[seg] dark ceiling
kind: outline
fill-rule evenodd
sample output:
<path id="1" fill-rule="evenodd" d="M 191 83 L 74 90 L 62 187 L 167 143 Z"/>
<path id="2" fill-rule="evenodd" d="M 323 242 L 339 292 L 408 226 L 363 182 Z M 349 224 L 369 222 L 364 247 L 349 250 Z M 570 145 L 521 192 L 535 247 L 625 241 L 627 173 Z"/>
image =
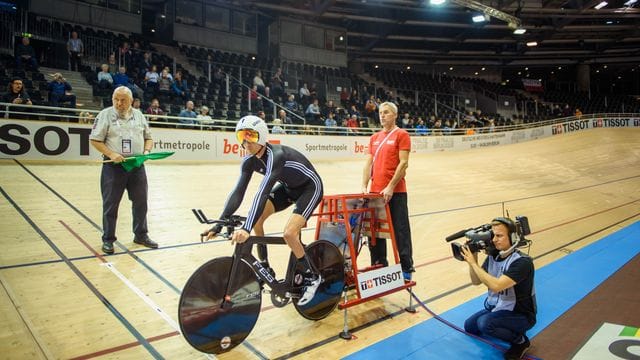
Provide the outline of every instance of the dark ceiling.
<path id="1" fill-rule="evenodd" d="M 630 65 L 640 63 L 640 2 L 624 5 L 630 0 L 607 0 L 609 5 L 599 10 L 594 8 L 601 0 L 476 1 L 472 0 L 449 0 L 441 6 L 430 5 L 429 1 L 341 0 L 312 0 L 308 1 L 285 0 L 281 1 L 230 1 L 237 5 L 273 17 L 284 16 L 347 30 L 347 46 L 349 59 L 375 63 L 501 65 L 556 65 L 584 63 L 616 63 Z M 479 3 L 520 19 L 526 33 L 522 35 L 513 35 L 513 29 L 506 22 L 495 17 L 484 23 L 474 24 L 470 17 L 480 13 L 470 8 Z M 526 43 L 536 41 L 538 45 L 530 48 Z"/>

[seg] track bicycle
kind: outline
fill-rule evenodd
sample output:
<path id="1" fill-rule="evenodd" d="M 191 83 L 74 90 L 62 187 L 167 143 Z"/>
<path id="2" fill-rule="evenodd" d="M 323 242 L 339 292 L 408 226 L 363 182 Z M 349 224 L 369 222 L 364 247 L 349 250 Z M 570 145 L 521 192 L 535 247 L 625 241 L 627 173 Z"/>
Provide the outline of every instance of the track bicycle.
<path id="1" fill-rule="evenodd" d="M 311 301 L 304 305 L 299 305 L 298 300 L 304 291 L 302 269 L 292 252 L 284 279 L 277 279 L 272 270 L 264 267 L 262 262 L 252 255 L 253 244 L 287 245 L 282 237 L 263 237 L 251 236 L 245 243 L 236 244 L 233 256 L 219 257 L 208 261 L 198 268 L 186 282 L 179 301 L 179 322 L 182 333 L 188 343 L 201 352 L 216 354 L 227 352 L 244 341 L 256 324 L 260 312 L 263 292 L 270 292 L 272 304 L 276 307 L 285 307 L 290 301 L 298 313 L 305 318 L 311 320 L 319 320 L 328 316 L 336 307 L 340 301 L 345 285 L 344 260 L 341 251 L 329 241 L 317 240 L 306 246 L 305 251 L 313 265 L 320 273 L 322 281 Z M 212 220 L 207 218 L 201 210 L 193 209 L 195 215 L 201 223 L 220 225 L 227 231 L 222 236 L 228 239 L 236 228 L 242 225 L 246 218 L 235 215 L 223 220 Z"/>

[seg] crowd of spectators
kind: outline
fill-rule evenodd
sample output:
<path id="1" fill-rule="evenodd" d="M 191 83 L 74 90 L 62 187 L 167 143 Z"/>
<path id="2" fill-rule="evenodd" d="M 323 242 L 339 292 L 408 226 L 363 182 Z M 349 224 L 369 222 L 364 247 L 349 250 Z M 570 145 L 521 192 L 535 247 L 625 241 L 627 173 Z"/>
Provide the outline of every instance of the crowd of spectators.
<path id="1" fill-rule="evenodd" d="M 372 128 L 378 126 L 378 106 L 385 101 L 395 102 L 401 110 L 404 104 L 390 91 L 382 89 L 375 89 L 375 93 L 382 95 L 378 97 L 369 93 L 374 91 L 370 86 L 360 86 L 362 94 L 356 89 L 342 88 L 339 94 L 339 105 L 335 104 L 333 100 L 327 100 L 317 94 L 314 84 L 302 82 L 296 94 L 283 92 L 279 97 L 274 97 L 275 100 L 281 100 L 278 104 L 282 109 L 271 123 L 273 133 L 283 134 L 301 132 L 287 127 L 287 123 L 300 126 L 307 125 L 306 132 L 312 131 L 317 133 L 351 135 L 370 132 Z M 496 114 L 485 114 L 479 110 L 462 113 L 456 116 L 440 117 L 432 113 L 421 113 L 412 107 L 412 111 L 403 112 L 397 121 L 397 125 L 419 136 L 461 134 L 472 135 L 478 133 L 495 131 L 497 125 L 507 126 L 522 122 L 522 118 L 505 119 Z M 556 104 L 553 111 L 553 117 L 583 116 L 579 108 L 572 108 L 568 103 L 562 106 Z M 268 90 L 271 85 L 261 82 L 263 72 L 257 72 L 253 82 L 254 86 L 249 97 L 253 102 L 260 104 L 258 84 Z M 278 80 L 282 81 L 286 76 L 279 67 L 276 72 Z M 342 127 L 341 132 L 333 128 Z"/>
<path id="2" fill-rule="evenodd" d="M 87 81 L 94 86 L 94 96 L 103 98 L 104 104 L 108 106 L 112 91 L 119 86 L 126 86 L 131 90 L 134 98 L 139 101 L 142 111 L 154 116 L 151 121 L 189 125 L 211 123 L 206 117 L 211 118 L 211 112 L 205 104 L 200 104 L 199 108 L 195 109 L 193 89 L 191 81 L 193 77 L 180 67 L 173 74 L 171 64 L 171 59 L 155 52 L 152 47 L 142 48 L 138 42 L 134 42 L 132 47 L 127 40 L 118 47 L 99 68 L 86 74 Z M 172 121 L 167 121 L 164 115 L 171 115 L 187 118 L 182 120 Z M 221 83 L 223 74 L 217 73 L 213 76 Z M 158 126 L 172 126 L 168 124 L 158 124 Z M 182 129 L 191 127 L 179 125 Z"/>
<path id="3" fill-rule="evenodd" d="M 40 102 L 44 105 L 49 105 L 55 107 L 59 107 L 64 106 L 72 108 L 76 108 L 77 104 L 76 97 L 73 93 L 71 84 L 65 79 L 61 73 L 56 73 L 50 74 L 51 80 L 47 82 L 44 74 L 39 72 L 39 65 L 35 50 L 31 44 L 30 38 L 26 36 L 21 38 L 15 49 L 15 65 L 14 76 L 9 83 L 7 92 L 3 98 L 12 101 L 5 101 L 17 104 L 32 105 L 33 103 L 25 85 L 26 82 L 29 88 L 33 88 L 33 82 L 27 78 L 27 72 L 30 72 L 32 79 L 42 83 L 43 87 L 42 90 L 47 92 L 48 102 Z M 78 34 L 75 31 L 71 33 L 67 48 L 69 52 L 72 65 L 78 70 L 81 66 L 80 56 L 82 56 L 83 48 L 82 41 L 78 38 Z M 39 101 L 43 97 L 39 90 L 36 94 Z M 21 91 L 15 91 L 19 87 Z"/>
<path id="4" fill-rule="evenodd" d="M 272 132 L 278 134 L 316 133 L 350 135 L 356 135 L 364 133 L 370 133 L 372 128 L 378 126 L 378 106 L 385 101 L 391 101 L 399 104 L 399 99 L 393 96 L 393 92 L 382 89 L 375 89 L 369 86 L 360 86 L 361 92 L 357 88 L 350 89 L 344 86 L 340 91 L 338 103 L 319 94 L 314 83 L 305 81 L 301 81 L 297 92 L 287 92 L 281 84 L 285 83 L 286 77 L 281 68 L 277 68 L 268 83 L 263 82 L 263 71 L 256 71 L 248 97 L 256 114 L 265 108 L 265 94 L 272 94 L 271 98 L 266 100 L 276 102 L 280 109 L 276 118 L 270 122 Z M 398 119 L 398 126 L 409 129 L 420 135 L 439 134 L 446 134 L 446 131 L 430 131 L 428 129 L 442 127 L 444 123 L 450 128 L 460 125 L 457 121 L 453 123 L 436 119 L 435 115 L 424 114 L 426 121 L 416 114 L 407 114 L 404 120 Z M 274 96 L 273 88 L 279 88 Z"/>
<path id="5" fill-rule="evenodd" d="M 399 116 L 397 125 L 421 136 L 450 134 L 454 129 L 464 129 L 467 134 L 493 131 L 497 126 L 514 124 L 508 119 L 502 119 L 496 114 L 484 114 L 478 111 L 462 115 L 449 112 L 439 116 L 433 111 L 418 108 L 404 102 L 389 90 L 384 88 L 375 89 L 372 84 L 366 84 L 355 76 L 351 77 L 351 87 L 344 86 L 328 100 L 324 83 L 319 91 L 316 86 L 317 78 L 298 76 L 290 80 L 280 66 L 272 70 L 255 68 L 250 77 L 244 77 L 250 83 L 234 78 L 234 90 L 248 86 L 241 97 L 251 104 L 239 103 L 234 115 L 238 117 L 248 113 L 267 112 L 266 120 L 273 124 L 273 130 L 277 133 L 337 133 L 337 128 L 342 127 L 341 134 L 359 134 L 378 125 L 378 105 L 385 101 L 395 102 L 403 113 Z M 113 89 L 119 86 L 127 86 L 132 92 L 136 100 L 134 106 L 153 116 L 152 120 L 162 121 L 164 115 L 178 116 L 181 120 L 172 121 L 182 128 L 200 124 L 212 125 L 214 117 L 219 119 L 198 95 L 198 82 L 179 65 L 173 73 L 167 62 L 150 47 L 143 48 L 136 40 L 131 47 L 129 41 L 123 41 L 87 79 L 105 99 L 109 98 Z M 75 107 L 77 102 L 71 86 L 59 73 L 53 75 L 54 79 L 47 84 L 50 105 Z M 23 38 L 16 50 L 16 67 L 37 72 L 38 63 L 28 38 Z M 84 45 L 77 32 L 72 31 L 67 44 L 72 68 L 80 71 Z M 582 116 L 582 112 L 578 107 L 554 105 L 549 111 L 555 117 Z M 229 74 L 216 62 L 210 80 L 220 86 Z M 292 91 L 292 82 L 298 82 L 296 89 Z M 228 119 L 234 119 L 230 113 Z M 209 56 L 209 61 L 216 60 Z"/>
<path id="6" fill-rule="evenodd" d="M 190 62 L 200 69 L 215 69 L 214 77 L 230 76 L 232 82 L 239 82 L 244 87 L 242 107 L 229 112 L 229 116 L 222 116 L 231 120 L 250 113 L 266 111 L 268 123 L 275 120 L 278 109 L 285 109 L 289 118 L 297 125 L 311 125 L 316 128 L 324 126 L 331 112 L 339 127 L 353 122 L 352 117 L 356 113 L 356 122 L 361 131 L 377 124 L 377 105 L 384 101 L 392 101 L 399 105 L 400 111 L 408 112 L 412 121 L 400 125 L 422 135 L 433 134 L 445 134 L 449 132 L 437 130 L 446 128 L 455 129 L 468 128 L 470 133 L 493 131 L 495 127 L 550 119 L 546 114 L 542 116 L 512 115 L 512 119 L 498 114 L 475 114 L 472 118 L 465 115 L 466 107 L 449 104 L 447 98 L 437 100 L 444 101 L 444 106 L 433 109 L 433 100 L 420 99 L 420 105 L 404 102 L 387 88 L 380 87 L 376 89 L 372 84 L 367 84 L 357 76 L 345 73 L 346 69 L 338 71 L 305 64 L 292 64 L 276 61 L 272 64 L 265 66 L 265 62 L 254 57 L 182 45 L 179 49 L 190 58 Z M 334 76 L 349 77 L 350 86 L 342 86 L 338 94 L 326 94 L 330 85 L 326 73 Z M 421 91 L 425 74 L 406 72 L 405 77 L 410 80 L 414 91 Z M 432 90 L 455 95 L 455 91 L 448 82 L 438 83 L 430 80 L 429 84 Z M 414 93 L 408 94 L 398 88 L 398 94 L 408 99 L 413 99 Z M 337 106 L 331 104 L 327 97 L 333 98 Z M 290 77 L 283 68 L 293 72 Z M 424 107 L 424 103 L 432 105 Z M 430 131 L 433 127 L 437 131 Z M 224 75 L 219 75 L 224 70 Z"/>

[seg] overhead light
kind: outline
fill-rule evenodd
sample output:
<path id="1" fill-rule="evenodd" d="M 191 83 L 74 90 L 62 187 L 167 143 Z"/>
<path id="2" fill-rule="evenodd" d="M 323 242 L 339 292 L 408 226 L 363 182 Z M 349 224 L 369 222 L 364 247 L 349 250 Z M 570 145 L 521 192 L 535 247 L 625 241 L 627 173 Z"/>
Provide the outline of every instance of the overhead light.
<path id="1" fill-rule="evenodd" d="M 630 6 L 636 3 L 638 1 L 636 0 L 628 0 L 628 1 L 624 3 L 624 5 L 629 6 Z"/>
<path id="2" fill-rule="evenodd" d="M 472 17 L 472 19 L 474 23 L 478 23 L 486 21 L 485 15 L 476 15 Z"/>
<path id="3" fill-rule="evenodd" d="M 433 5 L 441 5 L 446 1 L 444 0 L 430 0 L 430 4 Z"/>
<path id="4" fill-rule="evenodd" d="M 599 9 L 598 10 L 603 8 L 609 4 L 605 1 L 603 1 L 601 2 L 594 7 L 595 9 Z"/>
<path id="5" fill-rule="evenodd" d="M 529 47 L 534 47 L 538 45 L 539 44 L 535 41 L 530 41 L 532 42 L 528 42 L 525 44 Z"/>
<path id="6" fill-rule="evenodd" d="M 514 30 L 513 33 L 514 34 L 520 35 L 526 33 L 527 30 L 524 28 L 518 28 Z"/>

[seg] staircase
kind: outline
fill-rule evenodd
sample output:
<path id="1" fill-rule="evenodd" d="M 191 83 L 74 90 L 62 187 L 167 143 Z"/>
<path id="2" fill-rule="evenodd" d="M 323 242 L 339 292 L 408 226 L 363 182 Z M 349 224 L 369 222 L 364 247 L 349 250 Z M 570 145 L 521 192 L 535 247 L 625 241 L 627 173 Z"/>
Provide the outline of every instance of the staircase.
<path id="1" fill-rule="evenodd" d="M 44 74 L 46 82 L 49 82 L 53 80 L 52 74 L 60 72 L 67 82 L 71 85 L 73 94 L 76 95 L 77 101 L 77 107 L 80 108 L 92 110 L 102 110 L 102 104 L 100 99 L 94 99 L 93 94 L 93 90 L 90 84 L 89 85 L 79 72 L 70 71 L 40 66 L 39 71 Z"/>
<path id="2" fill-rule="evenodd" d="M 155 48 L 157 52 L 161 53 L 174 59 L 176 63 L 178 63 L 192 75 L 198 78 L 205 75 L 200 71 L 193 65 L 189 63 L 189 59 L 183 54 L 179 51 L 177 47 L 174 47 L 156 43 L 150 44 Z"/>
<path id="3" fill-rule="evenodd" d="M 373 76 L 372 76 L 368 73 L 364 72 L 358 75 L 358 76 L 367 83 L 372 83 L 375 85 L 376 89 L 379 88 L 387 89 L 393 92 L 393 96 L 398 98 L 403 102 L 408 102 L 408 103 L 413 101 L 413 99 L 410 99 L 405 96 L 397 91 L 397 89 L 393 89 L 386 86 L 383 82 L 378 80 Z"/>
<path id="4" fill-rule="evenodd" d="M 514 89 L 517 93 L 531 101 L 534 101 L 542 104 L 546 104 L 548 103 L 537 94 L 528 92 L 524 90 L 520 89 Z M 553 102 L 548 104 L 553 105 Z"/>
<path id="5" fill-rule="evenodd" d="M 372 83 L 374 84 L 376 88 L 383 87 L 381 88 L 386 88 L 386 87 L 382 82 L 377 80 L 375 77 L 366 72 L 362 72 L 364 73 L 358 74 L 359 77 L 367 83 Z"/>

